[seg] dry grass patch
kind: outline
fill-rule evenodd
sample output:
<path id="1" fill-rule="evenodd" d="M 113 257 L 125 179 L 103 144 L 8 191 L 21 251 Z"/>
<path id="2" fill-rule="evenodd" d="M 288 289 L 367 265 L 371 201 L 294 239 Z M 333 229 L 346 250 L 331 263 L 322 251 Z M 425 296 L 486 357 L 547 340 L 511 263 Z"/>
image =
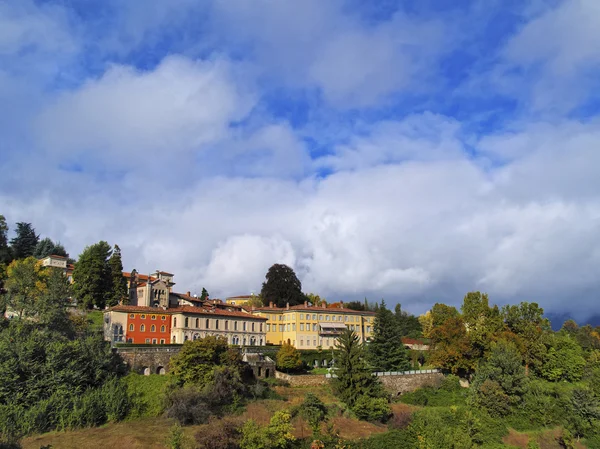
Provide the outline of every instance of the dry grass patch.
<path id="1" fill-rule="evenodd" d="M 343 439 L 353 440 L 362 438 L 366 438 L 374 434 L 387 432 L 387 426 L 380 424 L 376 424 L 340 416 L 339 416 L 332 419 L 331 420 L 335 428 Z"/>

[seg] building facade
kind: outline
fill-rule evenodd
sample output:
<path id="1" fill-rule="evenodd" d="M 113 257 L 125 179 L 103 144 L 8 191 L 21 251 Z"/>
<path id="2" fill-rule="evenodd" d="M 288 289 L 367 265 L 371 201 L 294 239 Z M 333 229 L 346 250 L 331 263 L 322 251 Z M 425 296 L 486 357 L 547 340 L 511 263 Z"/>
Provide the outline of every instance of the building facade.
<path id="1" fill-rule="evenodd" d="M 335 308 L 317 307 L 307 303 L 303 305 L 281 308 L 271 306 L 253 309 L 253 314 L 267 318 L 266 327 L 266 340 L 268 344 L 278 345 L 288 343 L 299 349 L 328 349 L 334 347 L 337 337 L 347 328 L 355 331 L 361 341 L 365 342 L 370 338 L 373 332 L 373 325 L 375 316 L 375 312 L 357 311 L 341 307 Z"/>

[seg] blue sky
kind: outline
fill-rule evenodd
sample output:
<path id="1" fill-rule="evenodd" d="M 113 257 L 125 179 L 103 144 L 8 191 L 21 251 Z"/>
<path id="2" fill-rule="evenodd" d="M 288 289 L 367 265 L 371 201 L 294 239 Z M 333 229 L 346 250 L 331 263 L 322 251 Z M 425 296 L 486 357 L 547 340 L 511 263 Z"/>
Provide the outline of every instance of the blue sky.
<path id="1" fill-rule="evenodd" d="M 50 1 L 10 0 L 0 2 L 0 103 L 6 106 L 0 110 L 0 210 L 10 222 L 30 221 L 42 235 L 62 241 L 73 255 L 102 238 L 123 248 L 126 268 L 146 272 L 161 268 L 174 273 L 180 291 L 208 289 L 214 297 L 258 291 L 267 268 L 275 261 L 290 264 L 299 274 L 306 290 L 333 299 L 385 298 L 419 314 L 437 301 L 458 304 L 467 290 L 487 291 L 495 302 L 539 301 L 548 311 L 593 314 L 599 291 L 600 231 L 599 142 L 600 4 L 594 0 L 458 1 L 425 0 L 364 2 L 353 0 L 310 1 L 238 0 Z"/>

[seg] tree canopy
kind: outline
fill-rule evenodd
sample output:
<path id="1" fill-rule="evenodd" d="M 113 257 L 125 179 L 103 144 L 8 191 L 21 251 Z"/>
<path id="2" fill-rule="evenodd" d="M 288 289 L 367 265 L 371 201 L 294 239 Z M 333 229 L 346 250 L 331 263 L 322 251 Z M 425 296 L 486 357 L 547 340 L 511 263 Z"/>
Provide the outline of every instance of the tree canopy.
<path id="1" fill-rule="evenodd" d="M 371 340 L 368 344 L 368 359 L 370 363 L 375 371 L 403 371 L 410 368 L 410 361 L 408 353 L 401 340 L 401 334 L 398 320 L 394 315 L 386 306 L 385 302 L 382 300 L 374 322 L 374 328 Z"/>
<path id="2" fill-rule="evenodd" d="M 104 240 L 90 246 L 86 247 L 80 255 L 73 272 L 73 288 L 76 298 L 84 308 L 90 309 L 95 306 L 101 309 L 103 309 L 113 296 L 113 281 L 111 269 L 108 263 L 108 260 L 112 253 L 111 247 Z"/>
<path id="3" fill-rule="evenodd" d="M 39 235 L 37 235 L 31 223 L 17 222 L 16 235 L 10 242 L 12 255 L 15 259 L 22 259 L 34 255 L 35 249 L 39 241 Z"/>
<path id="4" fill-rule="evenodd" d="M 261 295 L 266 306 L 271 302 L 278 307 L 285 307 L 288 302 L 290 306 L 302 304 L 306 300 L 306 296 L 302 292 L 302 286 L 293 269 L 286 265 L 282 264 L 274 264 L 269 269 L 266 275 L 266 281 L 262 284 Z"/>
<path id="5" fill-rule="evenodd" d="M 69 257 L 69 255 L 66 251 L 63 245 L 58 242 L 54 242 L 49 238 L 44 238 L 37 243 L 33 256 L 39 259 L 44 258 L 51 255 L 55 255 L 65 257 Z"/>
<path id="6" fill-rule="evenodd" d="M 108 265 L 110 269 L 111 283 L 112 288 L 106 305 L 114 306 L 123 301 L 126 301 L 128 297 L 127 285 L 127 281 L 123 275 L 123 267 L 121 255 L 121 251 L 118 245 L 114 245 L 112 254 L 108 260 Z"/>

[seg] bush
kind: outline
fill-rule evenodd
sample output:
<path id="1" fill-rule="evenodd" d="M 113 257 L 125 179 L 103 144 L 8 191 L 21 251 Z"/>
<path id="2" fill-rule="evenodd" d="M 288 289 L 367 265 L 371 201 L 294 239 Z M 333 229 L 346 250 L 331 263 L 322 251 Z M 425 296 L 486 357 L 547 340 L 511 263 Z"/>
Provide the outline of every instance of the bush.
<path id="1" fill-rule="evenodd" d="M 169 432 L 166 438 L 165 445 L 170 449 L 184 449 L 193 447 L 193 444 L 189 437 L 185 434 L 182 428 L 179 424 L 175 424 L 169 428 Z"/>
<path id="2" fill-rule="evenodd" d="M 193 387 L 183 387 L 185 388 L 176 389 L 168 393 L 166 397 L 167 413 L 167 417 L 175 419 L 179 424 L 184 425 L 203 424 L 207 422 L 212 413 L 210 407 L 203 394 Z"/>
<path id="3" fill-rule="evenodd" d="M 348 449 L 372 449 L 411 448 L 418 447 L 417 440 L 410 432 L 397 430 L 393 430 L 385 433 L 375 435 L 363 440 L 350 442 L 345 446 Z"/>
<path id="4" fill-rule="evenodd" d="M 407 428 L 412 421 L 412 412 L 409 410 L 401 410 L 394 413 L 388 423 L 389 428 L 392 430 L 403 430 Z"/>
<path id="5" fill-rule="evenodd" d="M 386 422 L 392 413 L 387 400 L 383 398 L 374 398 L 364 395 L 358 398 L 352 408 L 353 411 L 359 419 L 374 422 Z"/>
<path id="6" fill-rule="evenodd" d="M 240 421 L 232 418 L 226 418 L 219 420 L 211 419 L 208 425 L 200 431 L 195 434 L 195 439 L 199 449 L 235 449 L 239 448 L 241 438 Z"/>
<path id="7" fill-rule="evenodd" d="M 131 400 L 131 408 L 127 417 L 133 419 L 147 417 L 158 417 L 165 411 L 165 404 L 166 386 L 170 380 L 170 376 L 152 374 L 148 376 L 140 375 L 136 373 L 131 373 L 123 379 L 127 387 L 127 390 Z"/>
<path id="8" fill-rule="evenodd" d="M 314 436 L 318 435 L 320 430 L 320 424 L 324 421 L 327 414 L 327 408 L 321 400 L 312 393 L 307 393 L 303 402 L 298 409 L 300 416 L 306 420 L 311 428 Z"/>

